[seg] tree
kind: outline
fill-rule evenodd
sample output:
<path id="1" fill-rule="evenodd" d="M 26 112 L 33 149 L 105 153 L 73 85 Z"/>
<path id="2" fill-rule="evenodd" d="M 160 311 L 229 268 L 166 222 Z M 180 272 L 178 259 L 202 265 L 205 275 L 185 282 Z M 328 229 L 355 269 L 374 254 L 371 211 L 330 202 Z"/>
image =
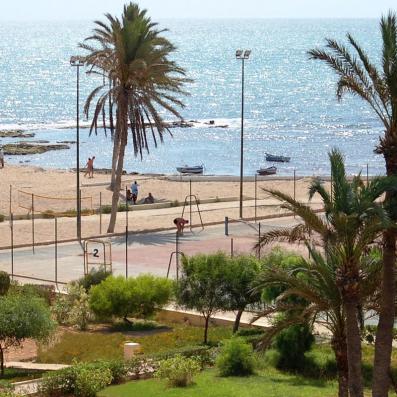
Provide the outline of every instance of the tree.
<path id="1" fill-rule="evenodd" d="M 265 258 L 266 264 L 258 278 L 256 288 L 261 291 L 266 304 L 265 311 L 261 314 L 278 318 L 262 340 L 262 348 L 268 347 L 274 336 L 281 331 L 295 325 L 303 325 L 316 322 L 328 329 L 332 336 L 331 343 L 335 356 L 338 375 L 339 397 L 348 397 L 348 367 L 346 333 L 346 318 L 342 301 L 342 297 L 337 282 L 337 272 L 338 263 L 327 261 L 321 253 L 309 245 L 311 260 L 306 260 L 302 257 L 290 256 L 291 260 L 284 259 L 279 252 L 272 253 Z M 381 273 L 381 265 L 378 257 L 370 253 L 361 261 L 361 291 L 363 308 L 371 308 L 374 296 L 378 290 Z"/>
<path id="2" fill-rule="evenodd" d="M 381 138 L 375 152 L 384 155 L 387 176 L 397 176 L 397 15 L 390 11 L 388 15 L 381 19 L 380 28 L 382 36 L 382 56 L 378 62 L 373 63 L 364 50 L 349 33 L 347 38 L 350 48 L 332 39 L 326 39 L 326 49 L 314 49 L 309 52 L 310 58 L 323 61 L 337 74 L 338 80 L 336 93 L 339 100 L 347 93 L 353 94 L 364 100 L 370 107 L 381 122 L 384 129 L 384 134 Z M 383 269 L 381 302 L 379 314 L 379 322 L 376 336 L 373 381 L 373 397 L 387 397 L 390 384 L 389 374 L 392 346 L 396 294 L 395 285 L 396 239 L 396 229 L 391 227 L 383 233 Z M 388 191 L 385 196 L 385 205 L 393 222 L 397 222 L 397 191 Z M 382 66 L 378 69 L 377 64 Z"/>
<path id="3" fill-rule="evenodd" d="M 113 159 L 113 188 L 112 209 L 108 232 L 113 232 L 115 227 L 125 152 L 128 138 L 128 129 L 130 128 L 134 154 L 142 158 L 143 150 L 149 151 L 148 136 L 149 132 L 156 147 L 158 138 L 162 143 L 164 132 L 168 131 L 159 111 L 164 110 L 181 120 L 183 119 L 176 108 L 184 106 L 179 97 L 184 94 L 183 87 L 188 80 L 185 76 L 185 70 L 169 59 L 175 51 L 173 44 L 163 35 L 164 30 L 159 30 L 146 14 L 146 10 L 141 10 L 137 4 L 130 3 L 125 6 L 121 20 L 106 13 L 106 22 L 96 21 L 93 34 L 79 46 L 89 52 L 85 59 L 90 73 L 103 76 L 103 84 L 94 89 L 86 99 L 85 112 L 88 118 L 92 103 L 96 101 L 92 119 L 91 132 L 101 123 L 106 131 L 106 108 L 109 108 L 111 132 L 114 140 Z M 115 109 L 116 126 L 114 128 L 113 117 Z M 110 84 L 105 83 L 108 78 Z"/>
<path id="4" fill-rule="evenodd" d="M 225 275 L 227 271 L 228 262 L 228 258 L 223 252 L 209 255 L 200 254 L 191 257 L 183 256 L 181 274 L 176 286 L 176 298 L 178 304 L 187 309 L 191 309 L 196 310 L 203 315 L 205 323 L 203 340 L 206 345 L 208 342 L 208 328 L 210 318 L 218 311 L 227 307 L 227 302 L 228 298 L 226 294 L 225 281 Z"/>
<path id="5" fill-rule="evenodd" d="M 25 339 L 30 338 L 41 341 L 47 339 L 55 328 L 55 324 L 51 318 L 51 312 L 41 299 L 31 296 L 26 296 L 18 294 L 11 294 L 0 297 L 0 353 L 1 375 L 4 376 L 4 352 L 11 347 L 20 346 Z"/>
<path id="6" fill-rule="evenodd" d="M 131 323 L 128 317 L 147 318 L 152 315 L 155 311 L 168 303 L 171 297 L 172 291 L 172 281 L 163 278 L 150 275 L 141 275 L 135 278 L 127 278 L 110 276 L 104 280 L 101 284 L 91 287 L 90 294 L 90 306 L 94 313 L 100 316 L 123 318 L 125 322 Z"/>
<path id="7" fill-rule="evenodd" d="M 360 175 L 349 181 L 346 175 L 342 154 L 338 150 L 334 150 L 329 154 L 333 179 L 333 196 L 326 190 L 320 180 L 315 179 L 309 189 L 309 197 L 319 194 L 323 202 L 325 213 L 325 219 L 318 215 L 308 206 L 300 203 L 281 192 L 269 190 L 266 191 L 284 203 L 283 206 L 302 218 L 303 223 L 291 229 L 284 229 L 265 233 L 260 242 L 260 246 L 275 240 L 312 242 L 317 238 L 322 245 L 326 256 L 326 260 L 337 264 L 337 282 L 341 295 L 346 318 L 346 333 L 349 375 L 349 390 L 352 397 L 363 397 L 363 391 L 361 364 L 361 338 L 359 325 L 360 291 L 361 276 L 360 271 L 360 262 L 370 246 L 390 224 L 387 214 L 381 204 L 375 201 L 385 192 L 396 188 L 396 179 L 390 178 L 375 178 L 366 187 L 361 179 Z M 311 237 L 314 231 L 313 240 Z"/>
<path id="8" fill-rule="evenodd" d="M 253 291 L 253 285 L 261 267 L 255 257 L 251 256 L 241 256 L 243 255 L 228 259 L 228 265 L 225 270 L 225 289 L 227 296 L 227 303 L 226 310 L 237 311 L 235 322 L 233 328 L 233 334 L 238 331 L 242 314 L 248 305 L 254 304 L 260 301 L 261 296 L 259 291 Z"/>

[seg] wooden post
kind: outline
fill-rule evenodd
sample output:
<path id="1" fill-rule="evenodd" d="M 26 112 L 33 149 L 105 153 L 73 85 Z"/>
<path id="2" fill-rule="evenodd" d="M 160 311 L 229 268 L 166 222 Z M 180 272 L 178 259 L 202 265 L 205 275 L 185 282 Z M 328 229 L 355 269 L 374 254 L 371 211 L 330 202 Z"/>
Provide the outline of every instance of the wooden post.
<path id="1" fill-rule="evenodd" d="M 32 192 L 31 199 L 31 207 L 32 225 L 32 249 L 33 255 L 35 252 L 35 231 L 34 216 L 35 218 L 34 209 L 34 195 Z"/>

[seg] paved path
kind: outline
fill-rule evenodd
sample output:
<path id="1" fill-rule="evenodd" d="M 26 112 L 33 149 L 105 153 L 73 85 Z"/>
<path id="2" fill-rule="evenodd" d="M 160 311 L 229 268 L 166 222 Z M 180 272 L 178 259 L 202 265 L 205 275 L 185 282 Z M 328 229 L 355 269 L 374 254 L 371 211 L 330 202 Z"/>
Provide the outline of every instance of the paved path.
<path id="1" fill-rule="evenodd" d="M 166 231 L 164 232 L 137 234 L 131 234 L 128 239 L 127 248 L 124 236 L 108 239 L 112 245 L 113 273 L 121 275 L 125 275 L 127 269 L 129 275 L 137 275 L 143 273 L 149 273 L 166 276 L 171 253 L 176 250 L 175 231 Z M 13 274 L 50 280 L 57 280 L 61 282 L 67 282 L 83 276 L 83 248 L 77 243 L 58 244 L 57 251 L 57 262 L 55 258 L 55 245 L 36 247 L 34 255 L 31 248 L 14 249 L 14 259 Z M 231 251 L 231 241 L 232 237 L 234 253 L 252 252 L 252 248 L 258 237 L 257 225 L 253 224 L 236 223 L 230 224 L 229 236 L 224 236 L 224 225 L 207 227 L 202 231 L 194 228 L 192 233 L 188 228 L 180 239 L 179 244 L 179 250 L 188 255 L 195 254 L 201 252 Z M 261 222 L 261 230 L 265 231 L 277 227 L 290 226 L 296 222 L 293 217 L 268 220 Z M 11 250 L 2 250 L 0 254 L 0 269 L 11 273 Z M 98 249 L 98 263 L 102 261 L 103 246 L 92 244 L 90 248 L 90 260 L 94 259 L 92 255 L 95 249 Z M 172 273 L 175 274 L 175 266 L 173 262 Z M 126 252 L 128 259 L 128 266 L 126 266 Z"/>

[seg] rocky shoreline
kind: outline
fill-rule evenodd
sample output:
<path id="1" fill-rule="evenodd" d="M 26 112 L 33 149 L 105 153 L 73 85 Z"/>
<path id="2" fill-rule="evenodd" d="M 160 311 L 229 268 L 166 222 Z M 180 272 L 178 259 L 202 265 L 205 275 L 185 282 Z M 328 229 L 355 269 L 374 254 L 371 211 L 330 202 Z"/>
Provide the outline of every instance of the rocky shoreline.
<path id="1" fill-rule="evenodd" d="M 24 143 L 21 142 L 8 144 L 3 145 L 4 155 L 24 155 L 41 154 L 49 151 L 70 149 L 70 146 L 62 144 L 38 144 Z"/>

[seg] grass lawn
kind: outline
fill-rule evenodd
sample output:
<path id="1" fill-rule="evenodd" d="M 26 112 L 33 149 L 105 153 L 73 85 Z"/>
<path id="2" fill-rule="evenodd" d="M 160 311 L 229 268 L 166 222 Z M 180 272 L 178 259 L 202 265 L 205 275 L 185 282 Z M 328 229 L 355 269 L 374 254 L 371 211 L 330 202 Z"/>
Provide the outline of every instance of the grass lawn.
<path id="1" fill-rule="evenodd" d="M 140 381 L 134 381 L 122 385 L 114 386 L 108 388 L 99 393 L 98 397 L 128 397 L 133 396 L 156 397 L 160 396 L 165 397 L 249 397 L 253 396 L 260 397 L 335 397 L 337 394 L 337 383 L 333 381 L 329 382 L 317 380 L 310 380 L 295 376 L 285 374 L 273 369 L 269 368 L 258 372 L 257 375 L 245 378 L 222 378 L 217 376 L 216 370 L 207 370 L 203 372 L 196 377 L 196 384 L 187 388 L 167 388 L 166 382 L 155 379 Z"/>
<path id="2" fill-rule="evenodd" d="M 0 381 L 4 380 L 8 382 L 16 382 L 34 379 L 40 378 L 47 371 L 39 370 L 31 370 L 23 369 L 9 368 L 5 368 L 5 373 L 3 377 L 0 377 Z"/>
<path id="3" fill-rule="evenodd" d="M 142 332 L 138 333 L 135 337 L 133 333 L 124 334 L 119 332 L 114 333 L 110 332 L 103 333 L 97 332 L 87 332 L 65 331 L 54 344 L 48 347 L 44 346 L 39 346 L 38 353 L 37 362 L 46 363 L 56 363 L 71 364 L 74 359 L 87 362 L 102 359 L 117 359 L 123 357 L 123 345 L 125 341 L 133 341 L 141 344 L 144 354 L 150 354 L 161 353 L 186 346 L 192 346 L 201 344 L 203 337 L 203 328 L 199 327 L 187 326 L 179 324 L 167 324 L 169 329 L 156 332 L 149 332 L 147 336 L 142 336 Z M 216 343 L 231 336 L 231 327 L 210 327 L 209 336 L 210 341 Z"/>

